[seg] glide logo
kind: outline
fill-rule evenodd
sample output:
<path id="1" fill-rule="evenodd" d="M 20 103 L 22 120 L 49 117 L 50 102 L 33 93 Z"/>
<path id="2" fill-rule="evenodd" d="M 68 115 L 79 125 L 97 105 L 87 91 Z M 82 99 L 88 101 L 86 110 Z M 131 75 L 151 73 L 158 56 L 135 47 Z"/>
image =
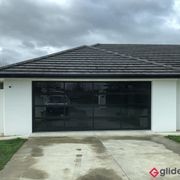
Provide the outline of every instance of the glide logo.
<path id="1" fill-rule="evenodd" d="M 151 172 L 149 172 L 152 177 L 154 177 L 158 176 L 159 172 L 156 168 L 154 168 L 149 171 Z"/>
<path id="2" fill-rule="evenodd" d="M 159 175 L 165 177 L 163 176 L 170 175 L 180 175 L 180 169 L 176 168 L 166 168 L 158 170 L 157 168 L 152 168 L 149 172 L 150 175 L 155 178 L 156 177 Z"/>

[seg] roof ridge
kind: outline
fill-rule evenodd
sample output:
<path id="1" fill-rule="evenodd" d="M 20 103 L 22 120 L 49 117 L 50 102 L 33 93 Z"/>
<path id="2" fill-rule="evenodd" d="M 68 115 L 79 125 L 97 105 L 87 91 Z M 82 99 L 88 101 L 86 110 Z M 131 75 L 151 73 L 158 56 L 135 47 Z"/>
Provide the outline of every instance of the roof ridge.
<path id="1" fill-rule="evenodd" d="M 18 65 L 22 65 L 29 62 L 32 62 L 44 59 L 50 57 L 51 57 L 62 54 L 72 51 L 82 48 L 87 47 L 87 45 L 83 45 L 81 46 L 80 46 L 69 49 L 64 50 L 57 52 L 42 56 L 35 58 L 33 58 L 26 60 L 14 63 L 6 65 L 0 67 L 0 71 L 8 68 L 14 66 Z"/>
<path id="2" fill-rule="evenodd" d="M 119 55 L 119 56 L 131 58 L 135 59 L 139 61 L 142 61 L 147 63 L 147 62 L 152 64 L 161 66 L 167 69 L 169 68 L 173 70 L 180 70 L 179 68 L 176 68 L 172 66 L 163 64 L 161 63 L 155 63 L 157 62 L 147 60 L 147 59 L 136 57 L 129 55 L 122 53 L 124 54 L 117 53 L 119 52 L 109 50 L 102 48 L 96 46 L 95 48 L 94 45 L 92 46 L 87 46 L 93 49 L 100 50 L 104 52 L 110 53 L 115 55 Z"/>
<path id="3" fill-rule="evenodd" d="M 158 43 L 160 44 L 148 43 L 97 43 L 90 46 L 95 46 L 96 47 L 100 45 L 138 45 L 136 46 L 140 45 L 141 47 L 141 45 L 146 46 L 180 46 L 180 44 L 170 44 L 172 43 L 166 44 L 162 44 Z"/>

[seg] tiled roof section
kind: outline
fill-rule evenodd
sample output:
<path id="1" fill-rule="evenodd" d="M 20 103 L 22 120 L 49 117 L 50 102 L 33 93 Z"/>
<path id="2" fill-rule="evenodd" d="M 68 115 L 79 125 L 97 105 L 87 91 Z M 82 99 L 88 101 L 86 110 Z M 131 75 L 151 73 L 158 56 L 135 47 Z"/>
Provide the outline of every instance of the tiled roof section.
<path id="1" fill-rule="evenodd" d="M 6 66 L 0 69 L 0 77 L 66 77 L 92 77 L 96 78 L 101 77 L 116 77 L 121 78 L 126 77 L 135 78 L 140 77 L 144 78 L 157 77 L 180 77 L 180 71 L 178 65 L 179 62 L 180 65 L 180 60 L 176 59 L 173 60 L 178 64 L 174 65 L 173 63 L 166 63 L 168 58 L 168 49 L 164 49 L 167 57 L 162 60 L 158 57 L 158 53 L 163 55 L 163 47 L 158 45 L 159 51 L 155 50 L 157 46 L 145 45 L 105 45 L 101 45 L 89 46 L 83 46 L 65 51 L 34 59 Z M 170 46 L 168 46 L 170 54 L 174 49 Z M 180 46 L 172 46 L 178 49 Z M 148 48 L 151 55 L 148 55 Z M 143 52 L 143 46 L 144 48 L 144 55 Z M 154 51 L 154 57 L 152 56 Z M 180 51 L 179 52 L 179 56 L 180 58 Z"/>
<path id="2" fill-rule="evenodd" d="M 145 59 L 149 61 L 154 62 L 165 65 L 171 66 L 175 68 L 180 70 L 180 45 L 156 45 L 130 44 L 97 44 L 93 46 L 99 48 L 104 49 L 110 51 L 117 52 L 121 54 L 125 54 L 129 56 L 132 56 L 138 58 Z"/>

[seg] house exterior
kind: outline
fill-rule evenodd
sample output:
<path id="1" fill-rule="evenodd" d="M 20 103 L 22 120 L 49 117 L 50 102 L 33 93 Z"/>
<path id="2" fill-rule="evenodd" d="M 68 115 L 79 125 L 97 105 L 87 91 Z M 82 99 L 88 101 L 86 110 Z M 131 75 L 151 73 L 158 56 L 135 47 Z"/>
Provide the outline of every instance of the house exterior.
<path id="1" fill-rule="evenodd" d="M 111 44 L 97 44 L 90 46 L 83 46 L 72 49 L 6 66 L 0 68 L 0 134 L 9 135 L 29 135 L 34 132 L 94 130 L 150 130 L 154 132 L 174 132 L 180 129 L 180 45 L 145 45 Z"/>

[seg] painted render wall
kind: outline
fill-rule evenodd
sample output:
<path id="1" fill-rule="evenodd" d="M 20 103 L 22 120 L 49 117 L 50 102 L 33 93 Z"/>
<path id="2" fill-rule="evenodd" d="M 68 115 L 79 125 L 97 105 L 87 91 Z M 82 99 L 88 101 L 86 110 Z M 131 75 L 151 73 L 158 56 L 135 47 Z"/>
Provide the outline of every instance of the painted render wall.
<path id="1" fill-rule="evenodd" d="M 32 79 L 5 79 L 4 84 L 4 135 L 30 135 L 32 132 Z M 151 121 L 152 131 L 157 132 L 167 132 L 176 131 L 176 123 L 179 127 L 180 123 L 179 118 L 177 123 L 178 112 L 176 115 L 176 105 L 177 101 L 176 98 L 177 84 L 177 80 L 152 80 L 152 101 L 151 106 L 152 104 L 151 115 Z M 179 98 L 180 96 L 180 90 L 179 92 Z M 180 89 L 180 83 L 179 86 Z M 179 101 L 180 103 L 180 98 Z"/>
<path id="2" fill-rule="evenodd" d="M 176 105 L 177 99 L 176 101 L 177 81 L 175 80 L 153 80 L 152 83 L 152 106 L 151 115 L 152 131 L 157 132 L 171 132 L 176 131 L 176 126 L 177 120 L 176 109 L 177 103 Z"/>
<path id="3" fill-rule="evenodd" d="M 3 89 L 0 89 L 0 134 L 1 136 L 4 132 L 3 118 Z"/>
<path id="4" fill-rule="evenodd" d="M 4 84 L 4 119 L 5 117 L 4 126 L 4 134 L 7 135 L 28 135 L 32 133 L 32 95 L 31 80 L 25 79 L 5 79 Z"/>
<path id="5" fill-rule="evenodd" d="M 178 80 L 177 83 L 177 130 L 180 130 L 180 80 Z"/>

